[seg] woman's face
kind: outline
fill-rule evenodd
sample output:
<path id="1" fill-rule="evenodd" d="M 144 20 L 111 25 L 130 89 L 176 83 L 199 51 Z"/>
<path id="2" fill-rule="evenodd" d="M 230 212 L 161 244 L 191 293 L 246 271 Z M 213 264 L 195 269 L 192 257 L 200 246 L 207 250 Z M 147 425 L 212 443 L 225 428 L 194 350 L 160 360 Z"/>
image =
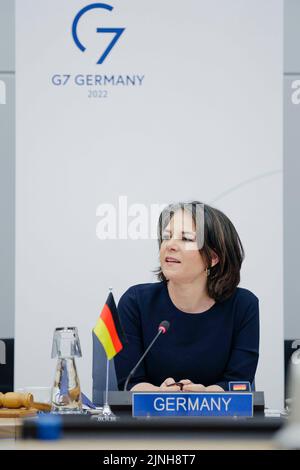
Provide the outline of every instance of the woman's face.
<path id="1" fill-rule="evenodd" d="M 206 269 L 206 266 L 198 249 L 196 239 L 196 227 L 190 212 L 182 210 L 178 210 L 171 219 L 169 223 L 163 231 L 162 236 L 162 242 L 160 250 L 160 262 L 162 271 L 167 280 L 179 282 L 192 282 L 198 278 L 203 277 Z"/>

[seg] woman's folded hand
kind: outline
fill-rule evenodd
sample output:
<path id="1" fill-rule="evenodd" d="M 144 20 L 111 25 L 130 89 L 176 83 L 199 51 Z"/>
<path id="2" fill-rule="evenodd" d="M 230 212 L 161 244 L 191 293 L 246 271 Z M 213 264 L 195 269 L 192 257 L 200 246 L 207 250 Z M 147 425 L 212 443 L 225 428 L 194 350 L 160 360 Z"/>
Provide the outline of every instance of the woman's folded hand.
<path id="1" fill-rule="evenodd" d="M 183 392 L 202 392 L 206 391 L 206 387 L 202 384 L 195 384 L 191 382 L 184 385 L 182 389 Z"/>
<path id="2" fill-rule="evenodd" d="M 164 380 L 164 382 L 160 385 L 159 390 L 160 391 L 172 392 L 177 392 L 181 390 L 181 386 L 177 385 L 176 386 L 176 381 L 171 377 L 170 377 Z"/>
<path id="3" fill-rule="evenodd" d="M 205 387 L 205 386 L 201 384 L 197 384 L 191 383 L 183 386 L 182 391 L 185 392 L 222 392 L 224 391 L 223 388 L 218 385 L 212 385 Z"/>

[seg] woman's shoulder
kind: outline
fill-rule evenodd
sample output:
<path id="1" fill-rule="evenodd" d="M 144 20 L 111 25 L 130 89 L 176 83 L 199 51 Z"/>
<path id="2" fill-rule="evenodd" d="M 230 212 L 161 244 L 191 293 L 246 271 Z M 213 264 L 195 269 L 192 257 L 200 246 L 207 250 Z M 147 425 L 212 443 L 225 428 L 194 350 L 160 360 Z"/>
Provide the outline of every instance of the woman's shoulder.
<path id="1" fill-rule="evenodd" d="M 232 305 L 235 318 L 237 322 L 243 324 L 248 321 L 252 319 L 255 321 L 258 321 L 259 315 L 259 300 L 257 296 L 251 291 L 245 288 L 237 287 L 235 292 L 233 296 L 233 305 Z"/>
<path id="2" fill-rule="evenodd" d="M 243 305 L 246 307 L 248 307 L 252 305 L 256 305 L 260 302 L 259 301 L 258 297 L 251 291 L 245 288 L 239 287 L 237 287 L 236 290 L 235 294 L 235 298 L 239 305 Z"/>

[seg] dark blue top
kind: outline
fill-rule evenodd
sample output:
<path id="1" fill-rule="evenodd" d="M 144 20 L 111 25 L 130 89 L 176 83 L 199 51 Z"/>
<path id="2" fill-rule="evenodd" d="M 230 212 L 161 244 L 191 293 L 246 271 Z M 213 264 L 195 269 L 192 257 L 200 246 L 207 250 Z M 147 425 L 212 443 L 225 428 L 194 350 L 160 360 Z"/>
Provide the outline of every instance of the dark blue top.
<path id="1" fill-rule="evenodd" d="M 170 328 L 166 334 L 160 336 L 129 383 L 128 389 L 141 382 L 149 382 L 158 386 L 168 377 L 172 377 L 177 381 L 184 379 L 207 386 L 217 384 L 227 390 L 229 381 L 253 381 L 259 356 L 259 300 L 253 293 L 243 288 L 236 288 L 233 294 L 225 301 L 216 303 L 206 311 L 201 313 L 186 313 L 178 309 L 173 303 L 169 295 L 166 282 L 133 285 L 124 293 L 119 302 L 118 307 L 121 322 L 128 338 L 128 342 L 123 349 L 114 359 L 119 389 L 123 389 L 126 378 L 156 334 L 161 321 L 166 320 L 170 322 Z"/>

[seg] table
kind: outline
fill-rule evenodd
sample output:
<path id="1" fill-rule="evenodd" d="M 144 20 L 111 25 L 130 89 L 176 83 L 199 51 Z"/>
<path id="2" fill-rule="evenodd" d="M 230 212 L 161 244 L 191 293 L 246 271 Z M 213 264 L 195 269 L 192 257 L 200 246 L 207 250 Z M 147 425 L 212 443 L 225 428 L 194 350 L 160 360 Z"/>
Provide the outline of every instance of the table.
<path id="1" fill-rule="evenodd" d="M 124 424 L 123 429 L 116 429 L 112 431 L 98 434 L 87 430 L 56 441 L 21 440 L 20 435 L 22 419 L 0 419 L 0 450 L 8 449 L 21 450 L 50 450 L 61 449 L 96 450 L 171 450 L 175 451 L 186 450 L 272 450 L 280 448 L 274 437 L 274 432 L 243 431 L 230 430 L 210 429 L 205 427 L 201 430 L 184 427 L 175 432 L 164 428 L 160 432 L 149 429 L 144 425 L 141 429 L 127 428 Z"/>

